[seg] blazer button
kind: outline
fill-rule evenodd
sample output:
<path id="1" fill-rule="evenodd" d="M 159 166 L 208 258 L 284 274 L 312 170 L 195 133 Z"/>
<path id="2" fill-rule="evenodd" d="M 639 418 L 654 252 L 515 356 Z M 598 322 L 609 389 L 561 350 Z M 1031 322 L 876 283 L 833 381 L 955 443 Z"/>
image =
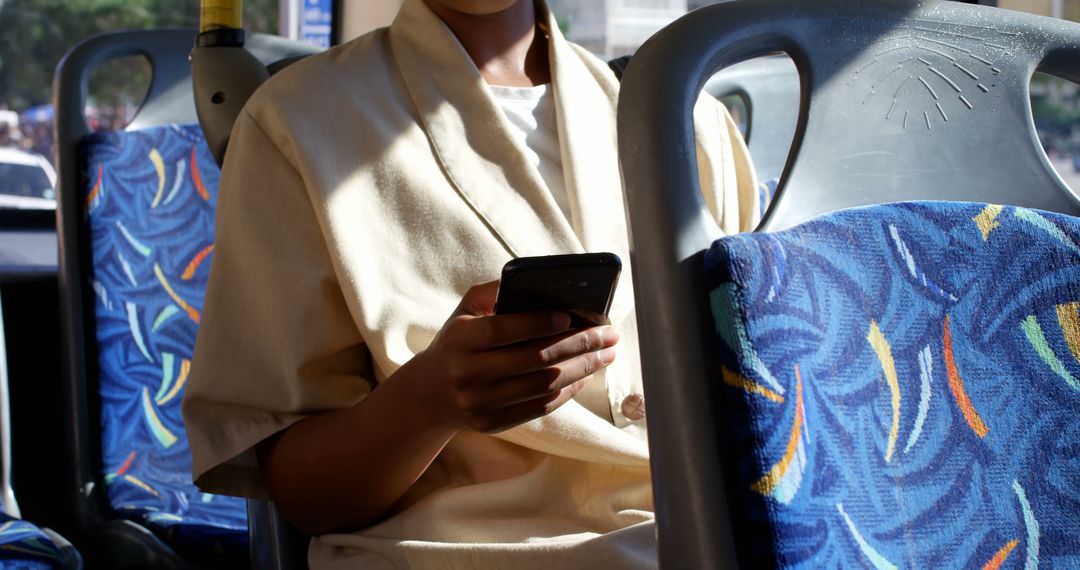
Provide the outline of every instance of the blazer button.
<path id="1" fill-rule="evenodd" d="M 646 414 L 645 407 L 645 401 L 643 396 L 639 394 L 631 394 L 622 401 L 621 408 L 621 414 L 633 422 L 644 418 Z"/>

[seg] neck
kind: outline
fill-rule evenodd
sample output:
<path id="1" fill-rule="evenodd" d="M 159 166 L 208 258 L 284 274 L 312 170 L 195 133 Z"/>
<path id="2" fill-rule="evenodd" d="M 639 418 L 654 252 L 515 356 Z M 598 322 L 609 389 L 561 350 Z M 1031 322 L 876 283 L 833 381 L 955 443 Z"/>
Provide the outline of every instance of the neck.
<path id="1" fill-rule="evenodd" d="M 519 0 L 505 10 L 491 14 L 477 15 L 455 11 L 434 0 L 425 0 L 430 9 L 442 19 L 456 36 L 488 84 L 510 86 L 532 86 L 550 83 L 550 72 L 547 48 L 547 39 L 543 33 L 538 33 L 536 10 L 532 0 Z"/>

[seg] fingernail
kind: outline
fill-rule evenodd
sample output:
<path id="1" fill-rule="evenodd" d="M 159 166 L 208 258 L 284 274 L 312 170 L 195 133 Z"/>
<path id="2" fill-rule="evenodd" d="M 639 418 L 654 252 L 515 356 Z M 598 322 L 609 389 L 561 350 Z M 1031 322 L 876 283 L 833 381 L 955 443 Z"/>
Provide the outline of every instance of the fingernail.
<path id="1" fill-rule="evenodd" d="M 601 362 L 605 365 L 610 364 L 615 359 L 616 351 L 614 347 L 609 347 L 598 352 L 598 356 Z"/>
<path id="2" fill-rule="evenodd" d="M 604 326 L 600 332 L 601 333 L 601 337 L 605 344 L 612 343 L 616 342 L 620 337 L 619 333 L 617 329 L 611 326 Z"/>
<path id="3" fill-rule="evenodd" d="M 552 312 L 551 322 L 554 329 L 560 331 L 569 328 L 571 320 L 568 314 L 561 312 Z"/>

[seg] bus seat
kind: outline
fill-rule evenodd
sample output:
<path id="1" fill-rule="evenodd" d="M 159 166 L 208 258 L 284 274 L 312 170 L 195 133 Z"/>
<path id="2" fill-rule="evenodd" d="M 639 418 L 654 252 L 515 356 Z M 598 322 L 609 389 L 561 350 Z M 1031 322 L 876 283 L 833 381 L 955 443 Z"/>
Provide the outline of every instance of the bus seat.
<path id="1" fill-rule="evenodd" d="M 636 52 L 623 77 L 619 105 L 619 146 L 627 201 L 645 388 L 652 419 L 649 429 L 661 564 L 673 568 L 725 567 L 738 564 L 727 489 L 741 492 L 740 482 L 725 476 L 723 452 L 719 444 L 724 386 L 704 275 L 703 251 L 721 234 L 703 207 L 696 176 L 689 112 L 706 79 L 722 67 L 780 50 L 790 56 L 800 75 L 799 119 L 777 193 L 760 229 L 779 230 L 840 208 L 906 200 L 944 200 L 1007 204 L 1077 215 L 1080 203 L 1052 168 L 1035 135 L 1028 100 L 1028 83 L 1035 68 L 1076 82 L 1080 77 L 1080 28 L 1076 24 L 957 2 L 898 0 L 852 3 L 839 0 L 763 0 L 715 4 L 692 12 L 660 31 Z"/>
<path id="2" fill-rule="evenodd" d="M 180 399 L 189 368 L 213 246 L 213 222 L 219 173 L 197 125 L 169 125 L 124 132 L 97 132 L 84 138 L 85 184 L 83 188 L 90 254 L 90 285 L 94 295 L 92 308 L 96 345 L 98 394 L 101 415 L 100 444 L 106 496 L 112 509 L 167 538 L 169 545 L 188 542 L 188 551 L 203 543 L 243 559 L 247 548 L 246 504 L 242 499 L 200 493 L 190 481 L 191 460 L 180 412 Z"/>
<path id="3" fill-rule="evenodd" d="M 82 560 L 78 552 L 67 540 L 50 529 L 39 527 L 31 523 L 0 511 L 0 568 L 16 568 L 20 570 L 43 570 L 66 569 L 74 570 L 82 568 Z"/>
<path id="4" fill-rule="evenodd" d="M 59 173 L 58 226 L 65 363 L 65 405 L 70 412 L 69 453 L 73 460 L 70 499 L 86 542 L 94 546 L 96 560 L 107 567 L 242 567 L 262 557 L 248 551 L 265 537 L 249 535 L 248 508 L 243 499 L 201 493 L 191 482 L 191 461 L 180 413 L 180 401 L 192 353 L 213 245 L 214 205 L 219 174 L 196 120 L 187 55 L 194 44 L 194 30 L 148 30 L 103 34 L 84 41 L 67 54 L 58 67 L 54 84 Z M 91 133 L 84 116 L 87 80 L 94 69 L 109 60 L 131 55 L 145 56 L 154 71 L 146 100 L 125 131 Z M 255 35 L 248 46 L 262 61 L 270 62 L 313 51 L 309 46 Z"/>
<path id="5" fill-rule="evenodd" d="M 1070 566 L 1080 559 L 1080 520 L 1077 515 L 1080 379 L 1080 218 L 1024 208 L 965 202 L 901 202 L 836 211 L 785 231 L 744 234 L 718 240 L 706 254 L 706 282 L 717 332 L 714 346 L 722 365 L 722 450 L 733 459 L 729 469 L 731 511 L 743 567 L 997 567 L 1040 563 L 1049 567 Z"/>
<path id="6" fill-rule="evenodd" d="M 34 569 L 77 569 L 82 567 L 80 554 L 64 537 L 47 528 L 41 527 L 20 518 L 20 509 L 11 484 L 11 430 L 12 426 L 9 393 L 8 349 L 3 324 L 2 302 L 0 302 L 0 568 L 11 567 Z"/>

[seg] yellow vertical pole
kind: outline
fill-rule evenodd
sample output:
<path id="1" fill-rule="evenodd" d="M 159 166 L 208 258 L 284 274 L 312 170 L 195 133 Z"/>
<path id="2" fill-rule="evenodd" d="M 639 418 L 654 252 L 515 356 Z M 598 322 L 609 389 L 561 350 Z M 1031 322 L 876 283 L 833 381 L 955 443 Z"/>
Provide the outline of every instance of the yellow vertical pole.
<path id="1" fill-rule="evenodd" d="M 241 29 L 243 21 L 243 0 L 201 0 L 200 17 L 200 33 L 215 29 L 226 28 Z"/>

